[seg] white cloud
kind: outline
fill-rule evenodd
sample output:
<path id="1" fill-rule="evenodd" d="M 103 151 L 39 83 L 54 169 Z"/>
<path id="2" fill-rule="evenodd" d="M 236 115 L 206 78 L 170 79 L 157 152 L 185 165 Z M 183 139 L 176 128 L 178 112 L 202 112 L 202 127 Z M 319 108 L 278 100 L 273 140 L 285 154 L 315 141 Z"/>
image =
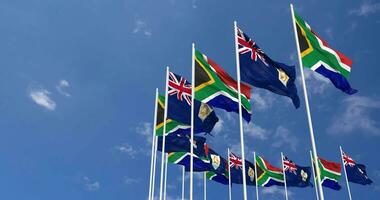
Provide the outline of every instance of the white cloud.
<path id="1" fill-rule="evenodd" d="M 51 111 L 54 111 L 56 107 L 56 103 L 49 97 L 50 93 L 48 90 L 44 89 L 32 89 L 29 94 L 30 98 L 38 105 L 43 107 Z"/>
<path id="2" fill-rule="evenodd" d="M 350 133 L 356 130 L 359 134 L 368 133 L 374 135 L 380 135 L 380 126 L 379 122 L 371 117 L 371 113 L 376 110 L 380 110 L 380 101 L 369 98 L 370 97 L 359 96 L 350 96 L 343 100 L 343 110 L 340 115 L 336 115 L 333 119 L 332 123 L 328 129 L 328 132 L 332 134 L 345 134 Z"/>
<path id="3" fill-rule="evenodd" d="M 260 126 L 253 123 L 248 123 L 250 124 L 244 124 L 243 130 L 244 128 L 244 133 L 254 138 L 262 140 L 266 140 L 268 138 L 269 132 L 269 131 L 261 127 Z"/>
<path id="4" fill-rule="evenodd" d="M 360 6 L 359 8 L 349 11 L 349 14 L 353 14 L 359 16 L 367 16 L 371 14 L 374 14 L 380 11 L 380 3 L 373 3 L 369 1 L 363 1 Z"/>
<path id="5" fill-rule="evenodd" d="M 192 0 L 192 8 L 196 9 L 197 7 L 197 3 L 196 5 L 197 0 Z"/>
<path id="6" fill-rule="evenodd" d="M 134 149 L 131 145 L 127 144 L 122 144 L 124 145 L 116 146 L 115 145 L 115 149 L 119 151 L 120 153 L 127 154 L 129 157 L 134 158 L 135 158 L 135 156 L 138 152 L 138 151 Z"/>
<path id="7" fill-rule="evenodd" d="M 268 92 L 261 92 L 255 91 L 255 92 L 251 94 L 251 98 L 253 103 L 253 109 L 255 110 L 262 111 L 266 110 L 272 106 L 275 100 L 273 94 L 268 94 Z"/>
<path id="8" fill-rule="evenodd" d="M 275 139 L 273 141 L 272 146 L 278 148 L 284 146 L 284 145 L 289 146 L 290 146 L 291 150 L 296 151 L 296 148 L 298 144 L 299 140 L 293 135 L 291 133 L 288 129 L 282 126 L 279 126 L 276 130 L 274 136 Z"/>
<path id="9" fill-rule="evenodd" d="M 139 183 L 142 181 L 140 180 L 142 179 L 138 178 L 125 177 L 124 180 L 125 183 L 128 184 L 134 184 Z"/>
<path id="10" fill-rule="evenodd" d="M 285 194 L 285 192 L 284 187 L 281 187 L 273 186 L 271 187 L 266 187 L 262 188 L 261 193 L 264 195 L 280 195 L 284 196 Z M 293 194 L 288 189 L 288 197 L 292 196 Z"/>
<path id="11" fill-rule="evenodd" d="M 308 69 L 305 69 L 304 72 L 306 83 L 308 90 L 312 92 L 314 94 L 323 94 L 329 86 L 330 82 L 330 80 L 323 76 L 318 73 Z M 302 82 L 300 76 L 299 78 L 298 78 L 302 86 Z"/>
<path id="12" fill-rule="evenodd" d="M 146 139 L 149 145 L 150 144 L 152 143 L 152 134 L 153 134 L 152 130 L 153 132 L 152 125 L 153 127 L 152 123 L 147 122 L 143 122 L 139 124 L 138 127 L 136 127 L 135 131 L 139 134 L 146 138 Z"/>
<path id="13" fill-rule="evenodd" d="M 331 39 L 333 39 L 333 32 L 331 27 L 325 29 L 325 34 Z"/>
<path id="14" fill-rule="evenodd" d="M 152 33 L 148 27 L 148 26 L 146 22 L 140 19 L 136 19 L 135 21 L 135 25 L 133 30 L 133 34 L 134 33 L 136 34 L 141 33 L 147 37 L 151 37 Z"/>
<path id="15" fill-rule="evenodd" d="M 83 180 L 85 185 L 86 190 L 91 191 L 96 191 L 100 189 L 100 183 L 97 181 L 93 181 L 89 178 L 86 175 L 84 178 L 83 176 Z"/>
<path id="16" fill-rule="evenodd" d="M 68 81 L 66 80 L 60 80 L 57 86 L 56 87 L 57 91 L 62 95 L 68 97 L 72 96 L 68 93 L 64 91 L 64 89 L 70 87 L 70 85 Z"/>
<path id="17" fill-rule="evenodd" d="M 215 125 L 213 129 L 213 133 L 216 135 L 217 135 L 222 132 L 223 128 L 224 121 L 221 119 L 219 119 L 219 120 Z"/>

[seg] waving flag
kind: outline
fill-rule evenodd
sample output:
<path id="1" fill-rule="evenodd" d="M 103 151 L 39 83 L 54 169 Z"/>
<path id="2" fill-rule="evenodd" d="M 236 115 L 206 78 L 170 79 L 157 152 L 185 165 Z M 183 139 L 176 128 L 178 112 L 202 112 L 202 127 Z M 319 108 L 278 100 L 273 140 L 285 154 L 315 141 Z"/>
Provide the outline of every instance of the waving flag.
<path id="1" fill-rule="evenodd" d="M 296 76 L 295 66 L 289 66 L 279 62 L 274 61 L 268 56 L 264 52 L 255 42 L 244 33 L 241 29 L 237 28 L 238 50 L 239 53 L 241 80 L 253 86 L 266 89 L 274 93 L 281 95 L 287 96 L 291 98 L 295 107 L 298 108 L 300 105 L 300 101 L 297 93 L 297 89 L 295 84 Z"/>
<path id="2" fill-rule="evenodd" d="M 257 177 L 257 182 L 259 186 L 269 187 L 275 185 L 283 186 L 284 184 L 284 178 L 282 170 L 271 165 L 266 160 L 261 157 L 256 155 L 256 159 Z"/>
<path id="3" fill-rule="evenodd" d="M 195 98 L 198 100 L 208 104 L 211 106 L 223 109 L 229 112 L 239 112 L 239 107 L 237 82 L 226 72 L 212 60 L 205 55 L 200 52 L 201 51 L 195 50 Z M 251 118 L 250 91 L 250 87 L 248 85 L 241 83 L 241 90 L 242 114 L 244 119 L 249 122 Z"/>
<path id="4" fill-rule="evenodd" d="M 286 179 L 287 186 L 294 187 L 304 187 L 313 186 L 310 182 L 310 178 L 312 177 L 311 167 L 302 167 L 297 165 L 292 161 L 285 156 L 283 158 L 283 162 Z"/>
<path id="5" fill-rule="evenodd" d="M 206 177 L 210 180 L 212 180 L 219 183 L 226 185 L 228 185 L 229 181 L 228 183 L 228 177 L 227 177 L 224 175 L 218 174 L 212 171 L 208 171 L 207 173 L 206 171 Z"/>
<path id="6" fill-rule="evenodd" d="M 319 158 L 318 166 L 320 170 L 320 179 L 322 183 L 322 186 L 330 188 L 334 190 L 340 190 L 341 188 L 341 186 L 339 184 L 339 180 L 341 176 L 341 165 L 338 163 L 337 163 L 330 161 L 324 160 L 326 159 Z"/>
<path id="7" fill-rule="evenodd" d="M 299 47 L 302 60 L 303 66 L 309 68 L 314 71 L 324 76 L 329 79 L 333 83 L 335 87 L 348 94 L 354 94 L 358 90 L 352 89 L 347 79 L 351 70 L 352 62 L 350 59 L 338 51 L 331 48 L 327 42 L 320 37 L 311 29 L 310 25 L 305 22 L 299 15 L 295 13 L 296 31 L 297 31 Z"/>
<path id="8" fill-rule="evenodd" d="M 207 140 L 203 137 L 198 136 L 194 136 L 194 140 L 192 143 L 189 135 L 172 134 L 165 137 L 165 152 L 169 153 L 170 152 L 189 152 L 191 151 L 190 146 L 192 146 L 194 150 L 195 154 L 202 155 L 203 151 L 203 147 L 206 141 Z M 162 151 L 162 136 L 158 136 L 158 144 L 157 149 L 158 151 Z"/>
<path id="9" fill-rule="evenodd" d="M 169 71 L 169 78 L 168 87 L 169 85 L 168 94 L 168 106 L 167 110 L 168 118 L 176 121 L 183 124 L 191 124 L 191 93 L 191 85 L 185 78 L 175 74 Z M 194 132 L 197 133 L 203 132 L 210 133 L 215 125 L 219 120 L 212 108 L 208 105 L 199 101 L 194 100 Z"/>
<path id="10" fill-rule="evenodd" d="M 372 180 L 367 176 L 366 167 L 366 166 L 361 164 L 357 164 L 353 159 L 343 152 L 342 151 L 342 156 L 343 160 L 347 175 L 348 181 L 351 182 L 363 185 L 368 185 L 372 183 Z"/>
<path id="11" fill-rule="evenodd" d="M 242 159 L 232 153 L 230 153 L 229 158 L 229 167 L 231 175 L 231 183 L 239 184 L 243 184 L 242 161 Z M 255 185 L 255 179 L 254 168 L 255 170 L 254 164 L 246 160 L 245 159 L 245 163 L 246 167 L 245 166 L 246 172 L 245 171 L 246 179 L 246 184 L 249 185 Z"/>
<path id="12" fill-rule="evenodd" d="M 190 132 L 191 126 L 189 125 L 183 124 L 178 122 L 171 119 L 167 119 L 166 122 L 166 135 L 173 134 L 190 134 Z M 165 97 L 161 95 L 158 96 L 157 105 L 157 121 L 155 129 L 156 129 L 156 135 L 158 136 L 162 136 L 163 134 L 164 117 L 165 103 Z"/>

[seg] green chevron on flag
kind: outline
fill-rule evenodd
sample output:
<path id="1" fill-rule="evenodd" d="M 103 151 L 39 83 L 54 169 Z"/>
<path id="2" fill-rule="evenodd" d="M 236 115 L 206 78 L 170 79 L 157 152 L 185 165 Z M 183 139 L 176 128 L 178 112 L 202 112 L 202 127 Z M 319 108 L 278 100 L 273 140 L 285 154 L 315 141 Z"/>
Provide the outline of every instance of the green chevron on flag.
<path id="1" fill-rule="evenodd" d="M 323 186 L 326 187 L 330 188 L 334 190 L 340 190 L 341 188 L 341 186 L 339 184 L 339 180 L 341 176 L 341 165 L 338 163 L 337 163 L 320 158 L 317 159 L 319 160 L 318 164 L 320 171 L 320 178 Z"/>
<path id="2" fill-rule="evenodd" d="M 257 180 L 257 184 L 260 186 L 269 187 L 275 185 L 283 186 L 284 184 L 284 178 L 282 170 L 271 165 L 264 159 L 261 157 L 256 155 Z"/>
<path id="3" fill-rule="evenodd" d="M 157 118 L 157 122 L 155 127 L 156 131 L 156 136 L 162 136 L 163 134 L 164 118 L 165 102 L 165 98 L 163 95 L 159 95 L 157 101 L 157 114 L 156 112 Z M 166 122 L 166 135 L 176 133 L 180 134 L 181 133 L 185 133 L 190 131 L 190 125 L 183 124 L 173 120 L 169 119 L 167 119 Z"/>

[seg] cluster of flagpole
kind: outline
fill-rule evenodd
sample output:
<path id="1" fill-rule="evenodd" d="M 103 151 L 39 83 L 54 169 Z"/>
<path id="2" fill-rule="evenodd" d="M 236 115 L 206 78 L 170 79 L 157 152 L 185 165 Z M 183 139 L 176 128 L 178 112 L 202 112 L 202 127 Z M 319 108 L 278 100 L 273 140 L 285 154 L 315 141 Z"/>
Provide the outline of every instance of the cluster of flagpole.
<path id="1" fill-rule="evenodd" d="M 299 66 L 300 71 L 308 124 L 312 149 L 310 152 L 310 156 L 315 187 L 316 196 L 318 200 L 324 200 L 324 195 L 321 181 L 320 170 L 318 166 L 318 156 L 314 133 L 313 125 L 308 96 L 300 48 L 293 5 L 290 4 L 294 35 L 297 51 Z M 237 22 L 234 20 L 234 32 L 237 81 L 239 116 L 239 122 L 240 142 L 242 166 L 243 192 L 243 199 L 247 200 L 247 187 L 245 157 L 243 121 L 242 111 L 240 62 L 239 57 L 237 31 L 238 31 Z M 167 167 L 168 155 L 165 150 L 166 123 L 168 112 L 168 93 L 169 67 L 166 67 L 166 74 L 165 97 L 164 121 L 163 124 L 162 147 L 160 175 L 159 200 L 166 200 Z M 156 89 L 155 108 L 152 142 L 151 160 L 149 186 L 149 200 L 153 200 L 155 197 L 155 180 L 157 156 L 157 146 L 158 138 L 156 134 L 158 89 Z M 192 42 L 192 76 L 191 119 L 190 141 L 195 141 L 194 140 L 194 119 L 195 83 L 195 44 Z M 193 143 L 190 142 L 190 157 L 189 199 L 193 200 L 194 170 L 194 157 Z M 230 168 L 230 150 L 228 147 L 228 176 L 229 200 L 232 200 L 232 188 Z M 253 152 L 255 173 L 254 173 L 256 185 L 256 199 L 259 200 L 259 190 L 257 181 L 256 152 Z M 285 167 L 283 162 L 284 156 L 281 151 L 282 168 L 284 176 L 285 199 L 288 200 L 288 195 L 285 171 Z M 182 167 L 182 199 L 185 199 L 185 167 Z M 206 172 L 203 173 L 204 195 L 204 200 L 207 199 Z M 346 169 L 343 167 L 348 191 L 349 199 L 352 200 L 351 193 L 348 181 Z M 343 155 L 342 147 L 340 147 L 341 156 Z M 344 166 L 344 161 L 341 157 L 343 166 Z"/>

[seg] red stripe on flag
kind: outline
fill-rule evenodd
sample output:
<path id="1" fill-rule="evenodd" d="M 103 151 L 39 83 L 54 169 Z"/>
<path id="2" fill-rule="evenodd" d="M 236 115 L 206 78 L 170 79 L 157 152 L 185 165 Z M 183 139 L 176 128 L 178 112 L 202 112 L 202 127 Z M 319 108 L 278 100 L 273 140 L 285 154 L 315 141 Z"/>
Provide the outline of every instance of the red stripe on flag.
<path id="1" fill-rule="evenodd" d="M 236 81 L 216 63 L 212 60 L 208 58 L 207 57 L 207 62 L 215 69 L 216 73 L 221 80 L 227 85 L 237 90 L 238 90 L 237 85 L 237 81 Z M 247 97 L 249 100 L 250 98 L 250 92 L 251 88 L 247 84 L 241 83 L 241 93 Z"/>
<path id="2" fill-rule="evenodd" d="M 335 52 L 337 54 L 340 59 L 342 63 L 346 64 L 347 66 L 351 68 L 352 64 L 352 60 L 347 57 L 343 54 L 336 50 L 330 47 L 330 45 L 324 40 L 320 37 L 319 36 L 319 35 L 312 30 L 310 31 L 318 38 L 322 41 L 323 45 L 329 48 Z"/>
<path id="3" fill-rule="evenodd" d="M 261 158 L 264 162 L 268 170 L 282 173 L 282 169 L 275 167 L 269 164 L 269 162 L 262 158 Z"/>
<path id="4" fill-rule="evenodd" d="M 324 160 L 326 159 L 319 158 L 321 162 L 324 167 L 325 168 L 329 170 L 337 173 L 341 173 L 341 165 L 338 163 L 337 163 L 330 161 Z"/>

